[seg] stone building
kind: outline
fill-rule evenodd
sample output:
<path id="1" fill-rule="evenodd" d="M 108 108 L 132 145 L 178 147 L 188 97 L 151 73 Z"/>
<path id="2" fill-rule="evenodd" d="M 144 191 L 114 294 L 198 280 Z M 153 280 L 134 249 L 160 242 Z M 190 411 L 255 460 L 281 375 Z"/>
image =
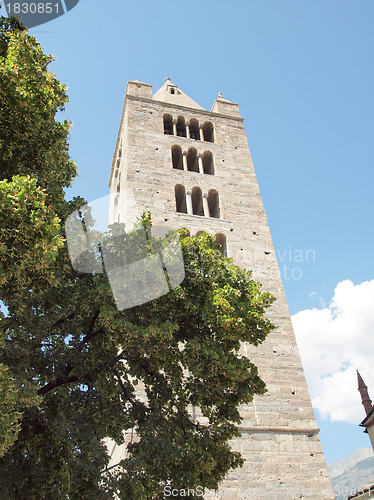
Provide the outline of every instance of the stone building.
<path id="1" fill-rule="evenodd" d="M 243 467 L 232 472 L 217 493 L 207 494 L 205 498 L 253 499 L 262 498 L 300 498 L 329 499 L 334 498 L 295 338 L 275 253 L 238 104 L 228 101 L 219 94 L 210 111 L 205 110 L 169 80 L 153 95 L 151 85 L 137 81 L 128 82 L 118 138 L 111 168 L 110 185 L 112 201 L 110 212 L 111 221 L 133 223 L 137 214 L 126 195 L 131 189 L 141 210 L 150 210 L 154 224 L 189 229 L 191 237 L 204 230 L 214 235 L 227 256 L 233 257 L 236 264 L 253 271 L 253 277 L 278 298 L 268 315 L 277 327 L 259 348 L 243 344 L 243 352 L 258 366 L 260 375 L 267 385 L 268 392 L 241 408 L 242 422 L 240 429 L 242 437 L 233 441 L 233 447 L 241 452 L 246 461 Z M 111 450 L 114 462 L 124 451 L 114 446 Z"/>
<path id="2" fill-rule="evenodd" d="M 364 419 L 359 425 L 365 428 L 364 432 L 368 434 L 374 451 L 374 408 L 371 400 L 369 396 L 368 389 L 358 370 L 357 369 L 358 388 L 365 411 L 366 415 Z M 348 500 L 358 499 L 362 500 L 370 498 L 374 498 L 374 483 L 370 481 L 370 483 L 364 486 L 358 491 L 353 494 L 349 495 Z"/>

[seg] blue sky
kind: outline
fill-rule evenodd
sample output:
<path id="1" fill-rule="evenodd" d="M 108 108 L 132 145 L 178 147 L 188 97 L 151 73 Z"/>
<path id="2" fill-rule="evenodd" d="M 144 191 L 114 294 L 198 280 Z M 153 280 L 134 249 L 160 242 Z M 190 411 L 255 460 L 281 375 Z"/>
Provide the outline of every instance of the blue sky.
<path id="1" fill-rule="evenodd" d="M 107 194 L 109 170 L 118 131 L 126 82 L 135 78 L 153 84 L 155 92 L 168 76 L 185 92 L 206 109 L 210 109 L 219 91 L 228 99 L 239 103 L 269 223 L 282 272 L 284 286 L 292 316 L 305 310 L 331 312 L 330 326 L 340 313 L 330 304 L 339 283 L 349 280 L 357 287 L 345 287 L 344 304 L 350 303 L 351 294 L 364 290 L 356 286 L 373 279 L 374 237 L 373 233 L 374 87 L 373 51 L 374 47 L 374 0 L 368 0 L 238 0 L 231 2 L 205 0 L 184 2 L 150 1 L 81 0 L 75 8 L 60 18 L 31 30 L 48 53 L 54 53 L 57 59 L 50 68 L 69 88 L 70 101 L 63 115 L 74 123 L 71 135 L 71 156 L 77 162 L 80 174 L 69 193 L 92 200 Z M 336 461 L 362 446 L 371 446 L 368 438 L 357 425 L 364 414 L 359 406 L 357 422 L 352 416 L 325 413 L 322 402 L 315 409 L 327 462 Z M 372 318 L 363 324 L 355 362 L 365 372 L 374 397 L 374 373 L 370 370 L 371 358 L 367 357 Z M 346 334 L 350 339 L 341 368 L 324 375 L 325 379 L 344 371 L 347 363 L 354 368 L 348 347 L 355 344 L 355 324 Z M 356 381 L 347 380 L 347 391 L 356 392 Z M 361 312 L 350 315 L 360 323 Z M 323 356 L 315 345 L 317 359 Z"/>

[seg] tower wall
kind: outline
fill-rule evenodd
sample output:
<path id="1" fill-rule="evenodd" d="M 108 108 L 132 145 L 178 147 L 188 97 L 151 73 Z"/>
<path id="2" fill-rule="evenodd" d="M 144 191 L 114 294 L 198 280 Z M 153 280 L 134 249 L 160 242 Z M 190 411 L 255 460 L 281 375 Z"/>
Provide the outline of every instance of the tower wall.
<path id="1" fill-rule="evenodd" d="M 212 112 L 150 98 L 149 86 L 142 88 L 139 81 L 138 86 L 130 85 L 127 92 L 115 154 L 113 159 L 110 185 L 112 195 L 116 196 L 119 174 L 121 187 L 116 209 L 112 209 L 112 220 L 133 223 L 137 214 L 129 205 L 125 198 L 126 189 L 132 189 L 139 209 L 151 211 L 154 224 L 167 224 L 175 228 L 187 228 L 192 236 L 201 231 L 225 235 L 227 243 L 227 253 L 237 265 L 252 270 L 254 278 L 263 284 L 263 288 L 275 295 L 277 299 L 268 315 L 276 327 L 261 346 L 243 345 L 242 350 L 259 369 L 259 374 L 266 384 L 268 391 L 264 396 L 255 396 L 253 403 L 242 407 L 241 438 L 233 441 L 233 447 L 240 452 L 246 461 L 243 467 L 230 473 L 219 491 L 205 497 L 238 499 L 277 498 L 334 498 L 297 346 L 270 232 L 258 185 L 242 119 L 237 105 L 218 98 Z M 183 185 L 187 191 L 199 186 L 204 194 L 213 189 L 219 193 L 220 218 L 216 218 L 176 213 L 175 185 Z M 201 125 L 208 120 L 214 126 L 214 143 L 164 134 L 163 117 L 167 113 L 175 119 L 182 115 L 187 122 L 196 118 Z M 192 147 L 202 154 L 207 151 L 212 152 L 214 163 L 214 175 L 175 169 L 172 164 L 171 146 L 179 146 L 185 151 Z"/>

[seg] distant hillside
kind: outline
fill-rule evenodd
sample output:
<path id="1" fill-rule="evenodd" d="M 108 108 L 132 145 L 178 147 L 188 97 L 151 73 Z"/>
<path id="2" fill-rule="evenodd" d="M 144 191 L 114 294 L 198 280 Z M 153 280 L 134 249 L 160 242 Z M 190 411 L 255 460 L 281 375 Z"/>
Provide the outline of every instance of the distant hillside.
<path id="1" fill-rule="evenodd" d="M 335 494 L 337 500 L 347 500 L 348 495 L 357 491 L 369 483 L 374 483 L 374 459 L 373 450 L 369 448 L 361 448 L 344 459 L 334 463 L 328 464 L 328 468 L 332 484 Z"/>
<path id="2" fill-rule="evenodd" d="M 330 476 L 330 478 L 336 477 L 355 466 L 360 461 L 370 457 L 374 456 L 372 448 L 367 447 L 363 447 L 350 454 L 349 456 L 343 459 L 333 463 L 327 465 Z"/>

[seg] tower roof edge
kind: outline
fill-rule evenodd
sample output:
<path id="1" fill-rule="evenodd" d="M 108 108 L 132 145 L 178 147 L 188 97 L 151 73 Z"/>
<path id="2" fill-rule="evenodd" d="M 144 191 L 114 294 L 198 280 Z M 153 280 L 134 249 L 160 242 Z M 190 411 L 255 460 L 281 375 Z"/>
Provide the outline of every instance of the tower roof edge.
<path id="1" fill-rule="evenodd" d="M 211 112 L 215 112 L 221 114 L 229 116 L 237 117 L 237 118 L 241 117 L 238 103 L 232 102 L 224 98 L 223 97 L 221 92 L 219 92 L 218 97 L 215 101 L 212 107 Z"/>
<path id="2" fill-rule="evenodd" d="M 139 97 L 152 98 L 152 92 L 153 86 L 150 84 L 141 82 L 140 80 L 136 80 L 127 82 L 126 95 L 130 95 Z"/>
<path id="3" fill-rule="evenodd" d="M 170 104 L 178 105 L 194 109 L 202 110 L 206 110 L 186 94 L 176 85 L 169 79 L 171 78 L 166 78 L 165 82 L 159 90 L 153 95 L 153 99 L 157 101 L 164 102 Z"/>

